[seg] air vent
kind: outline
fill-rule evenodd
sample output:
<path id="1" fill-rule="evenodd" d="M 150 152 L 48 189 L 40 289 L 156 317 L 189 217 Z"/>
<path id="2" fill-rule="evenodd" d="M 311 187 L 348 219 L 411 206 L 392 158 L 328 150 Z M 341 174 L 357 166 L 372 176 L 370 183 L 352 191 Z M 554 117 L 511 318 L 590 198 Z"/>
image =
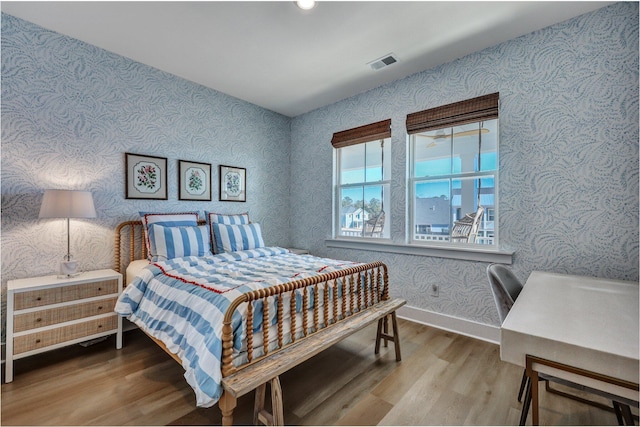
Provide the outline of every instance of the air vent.
<path id="1" fill-rule="evenodd" d="M 392 54 L 388 54 L 383 57 L 373 61 L 367 64 L 368 65 L 374 70 L 376 71 L 390 65 L 395 63 L 398 62 L 397 58 Z"/>

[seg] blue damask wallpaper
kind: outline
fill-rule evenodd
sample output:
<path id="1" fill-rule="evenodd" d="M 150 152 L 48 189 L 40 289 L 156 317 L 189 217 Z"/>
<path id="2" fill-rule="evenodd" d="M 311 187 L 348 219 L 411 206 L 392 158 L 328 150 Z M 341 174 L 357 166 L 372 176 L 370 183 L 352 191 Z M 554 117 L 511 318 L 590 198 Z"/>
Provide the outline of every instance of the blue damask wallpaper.
<path id="1" fill-rule="evenodd" d="M 110 268 L 113 262 L 113 230 L 119 222 L 134 218 L 139 210 L 249 212 L 252 221 L 261 222 L 267 244 L 307 248 L 318 255 L 357 260 L 381 260 L 389 264 L 393 295 L 405 297 L 411 306 L 488 325 L 499 324 L 485 274 L 486 263 L 377 252 L 327 248 L 324 240 L 331 237 L 332 159 L 331 137 L 334 132 L 384 119 L 392 118 L 392 241 L 404 242 L 406 140 L 405 117 L 409 113 L 489 93 L 500 92 L 500 155 L 499 220 L 501 245 L 515 252 L 513 268 L 522 280 L 534 269 L 638 280 L 638 2 L 623 2 L 496 46 L 291 119 L 2 13 L 2 237 L 2 291 L 11 278 L 50 274 L 66 251 L 65 221 L 37 219 L 43 191 L 51 187 L 92 190 L 99 218 L 72 221 L 72 250 L 83 269 Z M 168 157 L 169 201 L 126 200 L 124 196 L 124 152 Z M 177 196 L 177 159 L 212 163 L 214 202 L 183 202 Z M 247 167 L 247 203 L 217 202 L 218 164 Z M 432 282 L 442 285 L 439 298 L 431 298 L 428 291 Z"/>
<path id="2" fill-rule="evenodd" d="M 392 158 L 391 235 L 393 242 L 403 244 L 405 236 L 407 138 L 405 124 L 406 114 L 494 92 L 500 92 L 500 140 L 499 235 L 501 246 L 515 251 L 513 267 L 518 277 L 524 281 L 532 269 L 624 279 L 638 280 L 638 191 L 638 2 L 622 2 L 518 38 L 295 118 L 292 124 L 292 244 L 325 256 L 366 261 L 380 259 L 389 265 L 393 294 L 406 298 L 410 306 L 490 325 L 500 325 L 485 273 L 486 263 L 386 253 L 327 248 L 324 240 L 331 237 L 332 169 L 333 150 L 330 144 L 332 133 L 385 119 L 392 118 Z M 440 284 L 439 298 L 429 297 L 430 284 Z"/>

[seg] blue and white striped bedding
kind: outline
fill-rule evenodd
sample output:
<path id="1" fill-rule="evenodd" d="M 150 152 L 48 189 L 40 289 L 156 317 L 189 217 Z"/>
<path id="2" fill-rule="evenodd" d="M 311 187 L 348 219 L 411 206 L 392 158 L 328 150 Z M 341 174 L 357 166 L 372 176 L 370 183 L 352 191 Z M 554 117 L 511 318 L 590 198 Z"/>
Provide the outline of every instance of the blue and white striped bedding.
<path id="1" fill-rule="evenodd" d="M 358 263 L 291 254 L 287 249 L 275 247 L 265 247 L 251 250 L 200 257 L 184 257 L 153 263 L 144 269 L 119 297 L 115 310 L 119 314 L 126 317 L 152 336 L 162 341 L 171 352 L 179 356 L 186 372 L 184 376 L 195 392 L 197 406 L 209 407 L 215 404 L 221 396 L 222 321 L 226 309 L 235 298 L 246 292 L 354 266 Z M 233 322 L 234 331 L 242 326 L 242 315 L 236 312 Z M 234 346 L 237 350 L 243 345 L 238 338 Z"/>

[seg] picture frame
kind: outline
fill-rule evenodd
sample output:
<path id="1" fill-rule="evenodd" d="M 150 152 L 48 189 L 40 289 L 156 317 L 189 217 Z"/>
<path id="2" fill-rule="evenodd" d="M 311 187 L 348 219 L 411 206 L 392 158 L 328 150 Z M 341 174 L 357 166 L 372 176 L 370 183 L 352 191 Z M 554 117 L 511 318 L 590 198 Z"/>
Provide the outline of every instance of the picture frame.
<path id="1" fill-rule="evenodd" d="M 179 200 L 208 201 L 212 201 L 211 180 L 211 164 L 184 160 L 179 160 L 178 163 L 178 196 Z"/>
<path id="2" fill-rule="evenodd" d="M 220 183 L 219 194 L 219 200 L 223 201 L 246 202 L 246 169 L 244 168 L 224 165 L 219 165 L 219 179 Z"/>
<path id="3" fill-rule="evenodd" d="M 167 173 L 167 157 L 162 157 L 132 153 L 125 153 L 125 169 L 126 199 L 141 199 L 164 200 L 168 200 Z"/>

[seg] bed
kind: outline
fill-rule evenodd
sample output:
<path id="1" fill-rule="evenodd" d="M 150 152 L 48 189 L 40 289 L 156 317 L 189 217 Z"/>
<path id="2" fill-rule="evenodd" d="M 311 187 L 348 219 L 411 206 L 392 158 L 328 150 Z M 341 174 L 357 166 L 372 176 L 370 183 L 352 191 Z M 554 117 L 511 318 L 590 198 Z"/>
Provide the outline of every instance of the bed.
<path id="1" fill-rule="evenodd" d="M 331 342 L 333 332 L 337 340 L 359 320 L 364 325 L 366 313 L 368 321 L 378 320 L 377 353 L 381 342 L 394 341 L 397 361 L 401 359 L 395 311 L 375 311 L 390 301 L 387 268 L 382 262 L 360 263 L 294 254 L 285 248 L 264 246 L 259 238 L 257 245 L 216 253 L 197 251 L 181 256 L 148 259 L 155 250 L 148 245 L 150 227 L 143 221 L 127 221 L 117 227 L 115 239 L 115 270 L 126 273 L 127 285 L 114 310 L 134 323 L 184 367 L 186 380 L 195 391 L 197 407 L 210 407 L 220 401 L 224 424 L 230 424 L 235 398 L 233 388 L 225 386 L 225 380 L 239 375 L 277 355 L 281 357 L 295 347 L 298 356 L 302 344 L 307 356 L 300 356 L 300 362 L 321 350 L 321 345 L 311 349 L 314 335 L 324 334 L 322 341 Z M 198 227 L 203 239 L 206 228 L 215 248 L 216 242 L 212 224 L 197 219 L 196 224 L 161 229 L 166 233 L 173 232 L 175 239 L 181 229 Z M 388 332 L 388 319 L 392 322 L 394 334 Z M 263 382 L 272 380 L 267 372 Z M 282 423 L 281 416 L 275 418 L 275 423 Z"/>

